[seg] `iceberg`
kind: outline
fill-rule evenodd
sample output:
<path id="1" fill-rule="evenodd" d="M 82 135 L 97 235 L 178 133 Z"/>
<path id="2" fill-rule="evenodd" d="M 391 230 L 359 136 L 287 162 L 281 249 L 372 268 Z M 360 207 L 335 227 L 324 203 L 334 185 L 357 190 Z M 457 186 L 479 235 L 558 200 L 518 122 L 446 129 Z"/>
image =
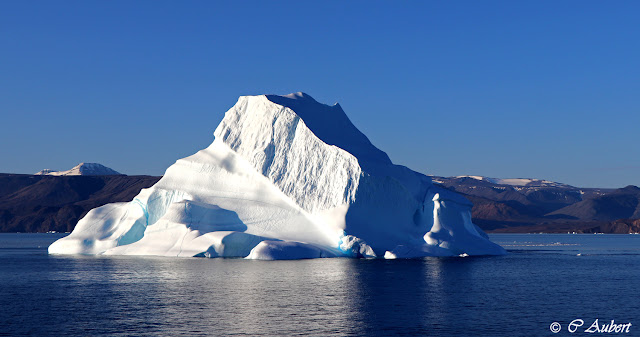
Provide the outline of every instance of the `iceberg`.
<path id="1" fill-rule="evenodd" d="M 466 198 L 432 183 L 428 176 L 392 163 L 386 153 L 377 148 L 351 122 L 338 103 L 332 106 L 319 103 L 307 94 L 296 93 L 283 96 L 272 95 L 244 96 L 227 112 L 215 131 L 213 143 L 208 147 L 171 165 L 155 185 L 140 192 L 131 202 L 110 204 L 91 210 L 77 225 L 70 235 L 55 242 L 48 248 L 49 254 L 144 255 L 193 257 L 232 257 L 267 260 L 336 257 L 388 258 L 412 258 L 430 256 L 505 255 L 504 249 L 490 241 L 485 233 L 471 221 L 471 204 Z"/>

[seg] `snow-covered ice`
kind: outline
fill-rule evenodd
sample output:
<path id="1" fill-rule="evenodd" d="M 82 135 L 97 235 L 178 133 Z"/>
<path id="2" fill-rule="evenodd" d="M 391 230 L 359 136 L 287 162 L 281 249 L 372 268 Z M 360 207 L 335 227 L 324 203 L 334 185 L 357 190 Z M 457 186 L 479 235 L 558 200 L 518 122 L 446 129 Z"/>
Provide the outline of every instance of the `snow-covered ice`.
<path id="1" fill-rule="evenodd" d="M 319 103 L 303 92 L 284 96 L 266 95 L 241 97 L 226 114 L 214 133 L 215 139 L 209 147 L 170 166 L 162 179 L 127 203 L 109 204 L 92 210 L 80 221 L 70 235 L 53 243 L 48 249 L 51 254 L 158 255 L 167 256 L 240 257 L 251 259 L 289 259 L 326 257 L 405 258 L 428 256 L 504 255 L 504 249 L 488 240 L 486 234 L 471 221 L 471 203 L 460 195 L 432 184 L 429 177 L 393 163 L 385 153 L 374 146 L 351 122 L 338 104 L 330 106 Z"/>

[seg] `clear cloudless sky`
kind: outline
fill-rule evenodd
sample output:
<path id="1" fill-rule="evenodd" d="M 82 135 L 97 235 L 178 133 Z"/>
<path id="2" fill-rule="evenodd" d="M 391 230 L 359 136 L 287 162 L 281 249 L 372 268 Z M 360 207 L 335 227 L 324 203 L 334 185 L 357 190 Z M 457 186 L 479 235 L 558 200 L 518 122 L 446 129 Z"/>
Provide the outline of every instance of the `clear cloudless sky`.
<path id="1" fill-rule="evenodd" d="M 640 184 L 640 1 L 107 1 L 4 1 L 0 1 L 0 173 L 34 173 L 44 168 L 66 170 L 81 162 L 98 162 L 123 173 L 159 175 L 176 160 L 207 146 L 219 121 L 240 95 L 279 94 L 302 91 L 327 104 L 340 103 L 356 126 L 397 163 L 424 173 L 444 176 L 477 175 L 506 178 L 525 177 L 542 178 L 584 187 L 620 187 Z"/>

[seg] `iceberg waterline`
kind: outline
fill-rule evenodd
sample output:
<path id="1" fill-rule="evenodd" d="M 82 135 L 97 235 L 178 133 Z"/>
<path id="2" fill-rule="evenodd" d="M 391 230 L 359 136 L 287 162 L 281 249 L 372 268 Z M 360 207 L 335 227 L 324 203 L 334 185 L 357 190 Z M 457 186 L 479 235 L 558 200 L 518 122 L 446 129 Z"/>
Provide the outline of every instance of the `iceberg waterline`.
<path id="1" fill-rule="evenodd" d="M 505 250 L 490 241 L 484 232 L 471 222 L 471 203 L 460 195 L 432 184 L 429 177 L 393 163 L 385 153 L 374 146 L 350 121 L 339 105 L 330 106 L 319 103 L 306 94 L 298 93 L 284 96 L 265 95 L 240 97 L 237 103 L 226 114 L 214 133 L 215 139 L 209 147 L 176 162 L 153 187 L 143 189 L 132 202 L 110 204 L 94 209 L 81 219 L 70 235 L 53 243 L 48 249 L 51 254 L 156 255 L 165 256 L 242 257 L 250 259 L 287 259 L 333 257 L 368 257 L 407 258 L 427 256 L 502 255 Z"/>

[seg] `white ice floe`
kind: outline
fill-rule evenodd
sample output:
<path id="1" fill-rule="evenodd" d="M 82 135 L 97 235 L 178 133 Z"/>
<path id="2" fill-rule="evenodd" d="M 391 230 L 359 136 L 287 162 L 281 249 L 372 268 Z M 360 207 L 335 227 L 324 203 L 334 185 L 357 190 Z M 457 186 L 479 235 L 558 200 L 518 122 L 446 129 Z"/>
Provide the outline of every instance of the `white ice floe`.
<path id="1" fill-rule="evenodd" d="M 501 255 L 504 249 L 488 240 L 486 234 L 471 221 L 471 202 L 455 193 L 433 185 L 429 177 L 392 163 L 387 155 L 373 145 L 350 121 L 339 105 L 330 106 L 319 103 L 304 93 L 284 96 L 264 95 L 242 97 L 226 114 L 214 133 L 215 139 L 210 146 L 189 157 L 177 161 L 154 186 L 144 190 L 131 202 L 106 205 L 92 210 L 81 220 L 70 235 L 53 243 L 48 249 L 51 254 L 157 255 L 164 256 L 244 257 L 250 259 L 290 259 L 326 257 L 405 258 L 430 256 Z"/>

